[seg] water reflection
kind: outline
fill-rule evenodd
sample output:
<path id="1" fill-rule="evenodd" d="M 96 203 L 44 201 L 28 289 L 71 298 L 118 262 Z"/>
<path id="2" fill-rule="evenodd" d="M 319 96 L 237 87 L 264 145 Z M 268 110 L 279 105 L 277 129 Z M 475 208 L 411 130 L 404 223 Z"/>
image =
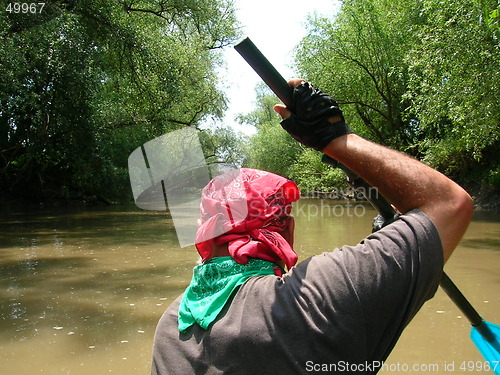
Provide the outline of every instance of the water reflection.
<path id="1" fill-rule="evenodd" d="M 70 373 L 100 373 L 120 370 L 124 373 L 147 373 L 152 335 L 158 318 L 165 306 L 185 283 L 196 256 L 192 252 L 178 249 L 177 242 L 170 220 L 164 213 L 104 210 L 62 211 L 27 215 L 21 214 L 3 215 L 0 228 L 0 317 L 1 338 L 0 342 L 1 370 L 7 374 L 64 373 L 61 368 L 72 369 Z M 133 362 L 122 368 L 118 360 Z M 30 361 L 19 361 L 26 356 Z"/>
<path id="2" fill-rule="evenodd" d="M 179 295 L 189 282 L 192 268 L 198 258 L 193 247 L 179 248 L 172 221 L 165 213 L 142 211 L 132 208 L 114 208 L 108 209 L 63 209 L 25 213 L 3 213 L 0 218 L 0 371 L 5 374 L 100 374 L 105 373 L 138 374 L 149 372 L 152 339 L 157 321 L 167 306 Z M 498 291 L 500 280 L 497 268 L 499 257 L 500 223 L 499 216 L 481 213 L 476 216 L 460 247 L 447 266 L 447 271 L 486 319 L 498 323 L 500 302 Z M 467 323 L 443 293 L 439 291 L 436 297 L 426 305 L 405 334 L 390 359 L 395 363 L 399 361 L 427 362 L 457 359 L 482 360 L 469 340 Z M 343 216 L 337 215 L 343 202 L 323 201 L 323 213 L 318 200 L 301 200 L 295 210 L 297 223 L 296 248 L 301 259 L 344 244 L 354 244 L 369 233 L 374 211 L 364 205 L 364 215 L 348 215 L 346 205 Z"/>

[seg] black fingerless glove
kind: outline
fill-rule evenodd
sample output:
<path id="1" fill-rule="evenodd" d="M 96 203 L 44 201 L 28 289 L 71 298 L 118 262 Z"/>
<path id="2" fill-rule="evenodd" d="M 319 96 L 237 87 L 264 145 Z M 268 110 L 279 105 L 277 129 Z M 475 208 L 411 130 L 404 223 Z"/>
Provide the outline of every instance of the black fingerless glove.
<path id="1" fill-rule="evenodd" d="M 343 135 L 353 133 L 347 125 L 336 101 L 307 82 L 303 82 L 293 90 L 293 102 L 292 107 L 288 109 L 294 113 L 289 117 L 281 122 L 282 127 L 298 141 L 303 144 L 319 151 L 323 150 L 332 140 Z M 335 116 L 339 116 L 342 120 L 334 123 L 329 122 L 328 119 Z"/>

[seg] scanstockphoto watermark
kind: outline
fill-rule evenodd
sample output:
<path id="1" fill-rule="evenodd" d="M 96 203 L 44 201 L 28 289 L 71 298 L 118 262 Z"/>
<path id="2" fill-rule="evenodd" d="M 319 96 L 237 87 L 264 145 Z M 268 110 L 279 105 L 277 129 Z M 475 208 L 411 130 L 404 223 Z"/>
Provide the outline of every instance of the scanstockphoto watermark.
<path id="1" fill-rule="evenodd" d="M 333 363 L 319 363 L 312 361 L 307 361 L 305 364 L 305 370 L 308 372 L 312 372 L 316 373 L 320 372 L 331 373 L 364 373 L 362 372 L 371 373 L 376 372 L 380 370 L 384 364 L 383 362 L 379 361 L 374 361 L 370 362 L 368 361 L 361 363 L 353 363 L 346 361 L 340 361 Z"/>
<path id="2" fill-rule="evenodd" d="M 345 200 L 362 201 L 366 201 L 367 198 L 378 199 L 380 195 L 378 188 L 372 186 L 362 187 L 362 186 L 355 189 L 351 187 L 346 188 L 348 189 L 340 188 L 335 188 L 331 190 L 326 192 L 314 191 L 301 191 L 301 196 L 308 198 L 312 198 L 330 200 Z"/>
<path id="3" fill-rule="evenodd" d="M 361 363 L 354 363 L 346 361 L 340 361 L 333 363 L 320 363 L 308 360 L 305 364 L 305 371 L 315 373 L 371 373 L 381 371 L 398 374 L 406 373 L 423 374 L 429 374 L 434 373 L 439 374 L 448 373 L 453 374 L 464 373 L 476 373 L 495 372 L 499 366 L 500 361 L 470 361 L 463 360 L 459 361 L 445 361 L 441 363 L 404 363 L 400 362 L 390 363 L 386 363 L 382 361 L 368 361 Z"/>
<path id="4" fill-rule="evenodd" d="M 366 209 L 366 205 L 360 202 L 342 201 L 336 201 L 321 199 L 314 200 L 310 200 L 306 202 L 300 201 L 300 200 L 294 203 L 293 211 L 293 215 L 299 217 L 304 217 L 310 220 L 317 217 L 324 218 L 347 217 L 362 217 L 367 213 Z"/>

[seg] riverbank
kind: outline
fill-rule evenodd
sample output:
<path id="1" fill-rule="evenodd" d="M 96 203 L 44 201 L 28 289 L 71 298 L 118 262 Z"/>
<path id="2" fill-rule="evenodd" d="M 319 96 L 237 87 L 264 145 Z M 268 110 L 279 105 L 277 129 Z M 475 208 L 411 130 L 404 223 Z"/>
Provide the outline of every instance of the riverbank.
<path id="1" fill-rule="evenodd" d="M 10 198 L 3 196 L 0 200 L 0 210 L 11 209 L 26 209 L 26 210 L 39 208 L 62 207 L 72 207 L 76 208 L 125 205 L 134 205 L 134 201 L 122 202 L 113 202 L 100 199 L 72 199 L 56 198 L 46 199 Z M 500 193 L 488 187 L 475 183 L 469 183 L 468 186 L 463 184 L 464 187 L 473 198 L 474 202 L 475 210 L 500 212 Z M 346 183 L 345 187 L 339 188 L 335 188 L 330 191 L 313 191 L 309 192 L 305 191 L 301 191 L 301 197 L 306 198 L 321 199 L 362 201 L 366 200 L 362 192 L 356 191 Z M 376 190 L 375 188 L 370 188 Z"/>
<path id="2" fill-rule="evenodd" d="M 479 191 L 476 195 L 472 194 L 475 210 L 484 210 L 489 211 L 500 212 L 500 193 L 484 192 Z"/>
<path id="3" fill-rule="evenodd" d="M 462 183 L 459 182 L 464 188 L 472 197 L 474 202 L 474 206 L 476 210 L 484 210 L 491 211 L 500 212 L 500 188 L 495 189 L 494 187 L 489 184 L 484 183 L 484 178 L 475 178 L 477 179 L 470 178 Z"/>
<path id="4" fill-rule="evenodd" d="M 0 211 L 6 211 L 19 210 L 25 212 L 38 209 L 66 207 L 67 208 L 87 208 L 121 206 L 135 206 L 134 202 L 120 203 L 105 203 L 98 201 L 56 200 L 14 200 L 8 201 L 2 200 L 0 203 Z M 349 191 L 343 194 L 336 192 L 324 192 L 316 191 L 311 193 L 301 195 L 302 198 L 328 200 L 351 201 L 361 202 L 367 200 L 361 195 L 354 191 Z M 482 194 L 480 191 L 477 195 L 471 194 L 474 201 L 474 209 L 478 211 L 485 211 L 500 212 L 500 194 Z"/>
<path id="5" fill-rule="evenodd" d="M 483 187 L 475 188 L 470 188 L 464 187 L 471 196 L 473 198 L 475 210 L 500 212 L 500 193 L 488 188 Z M 355 190 L 349 187 L 345 189 L 337 189 L 327 192 L 317 191 L 301 193 L 301 197 L 307 198 L 320 199 L 343 200 L 363 201 L 366 200 L 362 192 L 355 191 Z M 375 188 L 369 188 L 376 190 Z"/>

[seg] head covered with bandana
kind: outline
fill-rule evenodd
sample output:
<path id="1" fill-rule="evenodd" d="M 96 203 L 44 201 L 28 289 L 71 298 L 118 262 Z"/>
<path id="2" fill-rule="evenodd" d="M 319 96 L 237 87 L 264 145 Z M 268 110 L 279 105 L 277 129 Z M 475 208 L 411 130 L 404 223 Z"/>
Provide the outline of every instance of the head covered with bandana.
<path id="1" fill-rule="evenodd" d="M 222 245 L 227 243 L 230 256 L 238 263 L 246 264 L 250 258 L 257 258 L 273 262 L 283 261 L 287 268 L 293 267 L 297 261 L 297 255 L 290 245 L 280 233 L 286 228 L 291 210 L 291 203 L 299 199 L 300 194 L 298 188 L 294 182 L 272 173 L 254 169 L 242 168 L 216 177 L 204 188 L 200 207 L 201 217 L 196 237 L 196 247 L 201 257 L 203 262 L 211 258 L 213 245 Z"/>

